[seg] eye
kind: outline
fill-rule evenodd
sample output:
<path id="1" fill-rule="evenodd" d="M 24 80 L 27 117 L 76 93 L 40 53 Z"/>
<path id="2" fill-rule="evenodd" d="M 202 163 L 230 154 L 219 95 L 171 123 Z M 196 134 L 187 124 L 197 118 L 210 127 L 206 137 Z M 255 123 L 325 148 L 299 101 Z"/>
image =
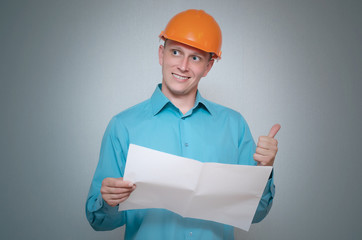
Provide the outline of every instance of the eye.
<path id="1" fill-rule="evenodd" d="M 180 53 L 178 50 L 174 49 L 173 48 L 172 53 L 173 55 L 178 56 Z"/>
<path id="2" fill-rule="evenodd" d="M 192 60 L 195 61 L 199 61 L 202 59 L 200 57 L 196 56 L 192 56 Z"/>

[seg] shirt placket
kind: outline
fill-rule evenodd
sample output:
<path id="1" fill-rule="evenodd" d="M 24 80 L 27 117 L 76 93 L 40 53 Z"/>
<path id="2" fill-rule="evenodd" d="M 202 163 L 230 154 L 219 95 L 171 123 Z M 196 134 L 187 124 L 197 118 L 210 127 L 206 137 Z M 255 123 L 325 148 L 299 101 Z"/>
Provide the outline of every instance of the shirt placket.
<path id="1" fill-rule="evenodd" d="M 180 138 L 180 142 L 182 154 L 182 156 L 186 156 L 189 151 L 190 143 L 188 137 L 189 137 L 186 128 L 187 130 L 186 126 L 188 121 L 188 117 L 186 116 L 182 116 L 180 119 L 179 124 Z"/>
<path id="2" fill-rule="evenodd" d="M 193 236 L 193 232 L 191 231 L 187 231 L 185 234 L 185 238 L 186 240 L 190 240 L 195 239 Z"/>

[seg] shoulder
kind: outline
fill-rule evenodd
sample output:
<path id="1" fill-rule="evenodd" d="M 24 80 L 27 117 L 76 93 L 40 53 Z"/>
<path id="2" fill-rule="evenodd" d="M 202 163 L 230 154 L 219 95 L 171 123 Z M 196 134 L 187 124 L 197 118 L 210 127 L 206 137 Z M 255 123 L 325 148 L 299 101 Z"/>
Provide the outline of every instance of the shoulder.
<path id="1" fill-rule="evenodd" d="M 150 102 L 150 99 L 148 99 L 129 108 L 124 110 L 113 117 L 112 120 L 117 121 L 123 121 L 123 122 L 139 120 L 139 119 L 143 119 L 149 115 L 152 114 Z"/>
<path id="2" fill-rule="evenodd" d="M 208 100 L 206 100 L 206 101 L 211 112 L 215 117 L 227 118 L 233 120 L 244 122 L 245 122 L 245 120 L 241 113 L 233 109 L 222 105 Z"/>
<path id="3" fill-rule="evenodd" d="M 151 117 L 152 113 L 149 99 L 148 99 L 129 108 L 124 110 L 121 112 L 113 116 L 110 121 L 108 127 L 109 128 L 115 129 L 116 131 L 120 129 L 125 129 L 129 127 L 129 126 L 133 126 L 138 124 L 142 121 Z"/>

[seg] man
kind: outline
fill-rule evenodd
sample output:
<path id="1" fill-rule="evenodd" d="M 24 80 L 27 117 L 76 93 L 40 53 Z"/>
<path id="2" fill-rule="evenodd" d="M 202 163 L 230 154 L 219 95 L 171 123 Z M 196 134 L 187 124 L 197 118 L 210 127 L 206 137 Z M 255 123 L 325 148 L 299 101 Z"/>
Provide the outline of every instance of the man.
<path id="1" fill-rule="evenodd" d="M 198 85 L 201 78 L 206 76 L 214 64 L 214 60 L 220 58 L 221 52 L 221 31 L 215 20 L 202 10 L 188 10 L 178 14 L 172 18 L 160 36 L 165 42 L 159 48 L 159 62 L 162 67 L 162 84 L 158 85 L 151 98 L 124 111 L 112 118 L 103 137 L 99 162 L 91 186 L 86 205 L 86 215 L 92 227 L 97 230 L 110 230 L 126 224 L 125 239 L 234 239 L 234 229 L 230 226 L 210 221 L 182 217 L 165 209 L 153 209 L 131 210 L 118 212 L 118 205 L 125 201 L 136 187 L 133 183 L 122 181 L 129 144 L 131 143 L 161 151 L 205 162 L 215 162 L 233 164 L 256 165 L 267 165 L 272 166 L 277 152 L 277 141 L 273 138 L 279 129 L 281 125 L 274 125 L 268 136 L 261 136 L 256 147 L 247 124 L 240 114 L 232 110 L 209 101 L 203 98 L 198 91 Z M 270 210 L 274 194 L 273 178 L 271 174 L 255 215 L 253 222 L 260 222 Z"/>

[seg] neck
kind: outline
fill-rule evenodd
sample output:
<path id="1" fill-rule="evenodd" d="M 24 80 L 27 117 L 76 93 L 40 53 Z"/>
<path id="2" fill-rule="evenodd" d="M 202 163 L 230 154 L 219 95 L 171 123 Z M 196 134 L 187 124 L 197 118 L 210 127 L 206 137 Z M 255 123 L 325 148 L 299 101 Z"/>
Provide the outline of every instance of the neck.
<path id="1" fill-rule="evenodd" d="M 195 102 L 196 98 L 196 91 L 185 95 L 183 94 L 178 94 L 180 95 L 174 94 L 173 94 L 170 92 L 164 89 L 166 89 L 167 88 L 162 88 L 162 91 L 163 93 L 172 103 L 174 105 L 184 114 L 194 107 Z"/>
<path id="2" fill-rule="evenodd" d="M 168 97 L 171 102 L 183 113 L 181 114 L 186 114 L 188 111 L 194 107 L 195 101 L 196 96 L 192 97 L 194 98 L 176 97 L 171 97 L 173 98 Z"/>

